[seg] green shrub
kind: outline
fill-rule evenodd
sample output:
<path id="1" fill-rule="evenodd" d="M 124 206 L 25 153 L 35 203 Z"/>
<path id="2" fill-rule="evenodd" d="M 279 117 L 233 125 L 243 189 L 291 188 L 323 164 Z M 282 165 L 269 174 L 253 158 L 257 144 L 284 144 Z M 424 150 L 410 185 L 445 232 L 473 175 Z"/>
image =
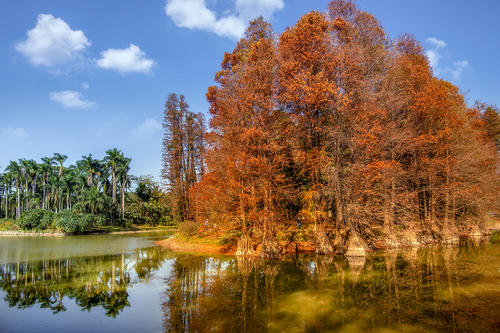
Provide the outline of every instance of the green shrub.
<path id="1" fill-rule="evenodd" d="M 80 230 L 78 231 L 84 231 L 88 230 L 94 225 L 96 225 L 97 217 L 96 215 L 90 214 L 84 214 L 80 215 L 77 215 L 77 219 L 79 220 L 79 226 Z"/>
<path id="2" fill-rule="evenodd" d="M 18 225 L 16 224 L 11 220 L 4 218 L 2 219 L 0 219 L 0 231 L 15 231 L 19 229 Z"/>
<path id="3" fill-rule="evenodd" d="M 178 225 L 178 229 L 182 235 L 189 237 L 193 236 L 197 233 L 198 229 L 198 225 L 196 222 L 188 220 L 181 222 Z"/>
<path id="4" fill-rule="evenodd" d="M 50 227 L 53 221 L 54 213 L 50 211 L 39 209 L 33 209 L 35 210 L 30 210 L 22 213 L 20 217 L 16 222 L 19 227 L 23 230 L 38 230 L 36 231 L 44 230 Z"/>
<path id="5" fill-rule="evenodd" d="M 91 227 L 94 222 L 95 215 L 89 214 L 79 214 L 73 213 L 69 211 L 62 211 L 57 213 L 55 217 L 55 225 L 58 230 L 70 233 L 81 232 L 87 231 Z"/>
<path id="6" fill-rule="evenodd" d="M 43 228 L 48 229 L 53 229 L 54 227 L 54 217 L 55 213 L 51 211 L 45 211 L 42 218 L 40 222 L 40 226 L 43 226 Z"/>
<path id="7" fill-rule="evenodd" d="M 105 216 L 101 215 L 97 215 L 96 217 L 95 215 L 94 224 L 95 226 L 100 227 L 107 225 L 107 220 Z"/>
<path id="8" fill-rule="evenodd" d="M 135 211 L 126 211 L 125 215 L 125 219 L 130 222 L 137 225 L 148 224 L 149 221 L 148 220 L 145 216 Z"/>
<path id="9" fill-rule="evenodd" d="M 170 214 L 166 214 L 162 216 L 162 219 L 161 219 L 159 224 L 161 225 L 168 226 L 174 226 L 175 224 L 175 222 L 173 218 Z"/>

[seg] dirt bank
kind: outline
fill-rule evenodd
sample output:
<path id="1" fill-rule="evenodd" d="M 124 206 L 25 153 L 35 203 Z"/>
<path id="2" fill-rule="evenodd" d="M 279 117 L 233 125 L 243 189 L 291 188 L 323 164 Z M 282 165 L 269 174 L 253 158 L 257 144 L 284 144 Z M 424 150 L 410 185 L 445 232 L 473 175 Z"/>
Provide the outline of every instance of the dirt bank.
<path id="1" fill-rule="evenodd" d="M 221 245 L 217 239 L 210 239 L 193 237 L 187 238 L 179 234 L 174 234 L 173 236 L 161 241 L 154 242 L 157 244 L 165 248 L 178 252 L 202 254 L 212 254 L 235 255 L 236 251 L 236 246 L 237 240 L 229 244 Z M 281 254 L 294 254 L 298 253 L 303 254 L 316 252 L 313 242 L 279 242 L 279 246 L 281 250 Z M 255 253 L 251 256 L 259 256 L 261 250 L 261 246 L 256 246 Z"/>
<path id="2" fill-rule="evenodd" d="M 155 243 L 165 248 L 167 248 L 177 252 L 191 253 L 202 254 L 219 254 L 234 255 L 236 250 L 235 244 L 222 245 L 218 244 L 216 240 L 212 240 L 196 238 L 184 238 L 178 234 L 174 234 L 174 235 L 164 240 L 156 242 Z"/>
<path id="3" fill-rule="evenodd" d="M 237 238 L 230 243 L 222 246 L 219 239 L 212 239 L 193 237 L 187 238 L 177 233 L 165 240 L 154 242 L 159 245 L 177 252 L 211 255 L 217 254 L 222 255 L 235 255 L 237 247 Z M 353 257 L 361 257 L 366 256 L 369 252 L 379 250 L 385 250 L 395 248 L 417 248 L 442 244 L 445 245 L 458 245 L 458 241 L 454 243 L 447 242 L 444 240 L 440 242 L 435 240 L 431 241 L 426 241 L 415 235 L 411 237 L 406 234 L 398 234 L 397 242 L 391 246 L 387 244 L 384 239 L 376 239 L 368 245 L 360 239 L 351 240 L 348 244 L 348 251 L 344 256 Z M 279 242 L 280 255 L 310 254 L 315 253 L 315 246 L 313 242 L 309 241 L 293 242 Z M 257 245 L 250 256 L 261 257 L 261 246 Z M 471 237 L 465 234 L 460 237 Z M 487 234 L 481 236 L 483 237 L 487 235 Z"/>

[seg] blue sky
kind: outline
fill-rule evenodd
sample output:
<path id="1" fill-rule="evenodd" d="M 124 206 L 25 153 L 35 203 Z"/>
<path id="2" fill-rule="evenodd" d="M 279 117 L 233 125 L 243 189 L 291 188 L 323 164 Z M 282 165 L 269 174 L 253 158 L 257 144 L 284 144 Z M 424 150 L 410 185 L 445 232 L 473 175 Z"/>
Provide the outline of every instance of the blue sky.
<path id="1" fill-rule="evenodd" d="M 132 173 L 138 175 L 149 174 L 157 177 L 161 168 L 162 111 L 167 94 L 171 92 L 184 93 L 193 112 L 207 112 L 205 93 L 220 65 L 224 52 L 232 50 L 247 21 L 258 14 L 269 19 L 278 33 L 292 25 L 304 14 L 311 10 L 325 11 L 328 0 L 150 0 L 146 1 L 88 0 L 84 1 L 44 0 L 3 1 L 2 5 L 4 16 L 0 24 L 0 169 L 17 158 L 40 158 L 58 152 L 66 154 L 70 164 L 88 152 L 101 159 L 106 149 L 116 147 L 132 158 Z M 459 86 L 471 105 L 476 99 L 500 106 L 500 67 L 498 63 L 500 40 L 497 22 L 500 2 L 495 0 L 469 1 L 439 0 L 358 0 L 356 5 L 376 16 L 392 38 L 406 32 L 411 33 L 422 42 L 437 75 Z"/>

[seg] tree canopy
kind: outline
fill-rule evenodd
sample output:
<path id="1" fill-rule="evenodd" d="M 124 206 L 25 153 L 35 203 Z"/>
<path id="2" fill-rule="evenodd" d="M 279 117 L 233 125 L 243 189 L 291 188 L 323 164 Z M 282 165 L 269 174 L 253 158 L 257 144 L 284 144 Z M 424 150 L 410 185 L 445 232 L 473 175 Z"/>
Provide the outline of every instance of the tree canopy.
<path id="1" fill-rule="evenodd" d="M 484 230 L 485 215 L 498 209 L 499 170 L 498 147 L 499 137 L 498 110 L 481 104 L 469 108 L 455 85 L 435 77 L 420 44 L 410 34 L 391 40 L 374 16 L 358 9 L 351 0 L 335 0 L 330 2 L 326 13 L 310 12 L 278 36 L 263 18 L 253 20 L 233 51 L 224 55 L 220 70 L 215 75 L 216 85 L 208 88 L 207 99 L 210 105 L 210 129 L 206 135 L 207 147 L 204 151 L 204 173 L 198 173 L 197 182 L 178 172 L 186 169 L 185 147 L 174 125 L 180 121 L 184 102 L 172 94 L 167 102 L 166 121 L 167 134 L 164 149 L 168 161 L 165 176 L 180 199 L 190 203 L 181 209 L 185 217 L 198 220 L 199 229 L 214 234 L 236 231 L 242 234 L 239 248 L 242 254 L 257 250 L 263 257 L 274 257 L 280 250 L 280 246 L 309 234 L 317 253 L 347 253 L 353 241 L 374 248 L 381 239 L 386 247 L 441 241 L 454 243 L 460 233 L 478 233 Z M 180 190 L 175 188 L 181 183 L 186 185 Z M 182 167 L 171 167 L 182 162 Z"/>

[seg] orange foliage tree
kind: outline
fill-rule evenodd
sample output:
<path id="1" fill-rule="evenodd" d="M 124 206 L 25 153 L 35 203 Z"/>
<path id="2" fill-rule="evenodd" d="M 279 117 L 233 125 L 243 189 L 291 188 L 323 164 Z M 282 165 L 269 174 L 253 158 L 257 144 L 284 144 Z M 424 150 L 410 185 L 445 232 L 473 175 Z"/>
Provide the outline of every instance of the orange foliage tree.
<path id="1" fill-rule="evenodd" d="M 311 11 L 279 36 L 274 34 L 269 23 L 260 18 L 252 21 L 233 51 L 225 54 L 221 68 L 215 78 L 217 85 L 208 88 L 207 97 L 210 104 L 210 130 L 206 136 L 206 171 L 200 181 L 190 185 L 190 204 L 201 229 L 206 233 L 239 235 L 238 254 L 258 253 L 264 257 L 277 257 L 291 241 L 311 239 L 317 253 L 343 253 L 353 255 L 366 248 L 389 247 L 435 242 L 456 242 L 460 233 L 476 234 L 484 231 L 485 215 L 497 209 L 499 182 L 498 152 L 500 127 L 498 112 L 494 107 L 479 103 L 473 109 L 467 106 L 457 87 L 434 76 L 421 46 L 413 37 L 406 35 L 391 41 L 373 15 L 360 10 L 349 0 L 330 1 L 326 14 Z"/>

